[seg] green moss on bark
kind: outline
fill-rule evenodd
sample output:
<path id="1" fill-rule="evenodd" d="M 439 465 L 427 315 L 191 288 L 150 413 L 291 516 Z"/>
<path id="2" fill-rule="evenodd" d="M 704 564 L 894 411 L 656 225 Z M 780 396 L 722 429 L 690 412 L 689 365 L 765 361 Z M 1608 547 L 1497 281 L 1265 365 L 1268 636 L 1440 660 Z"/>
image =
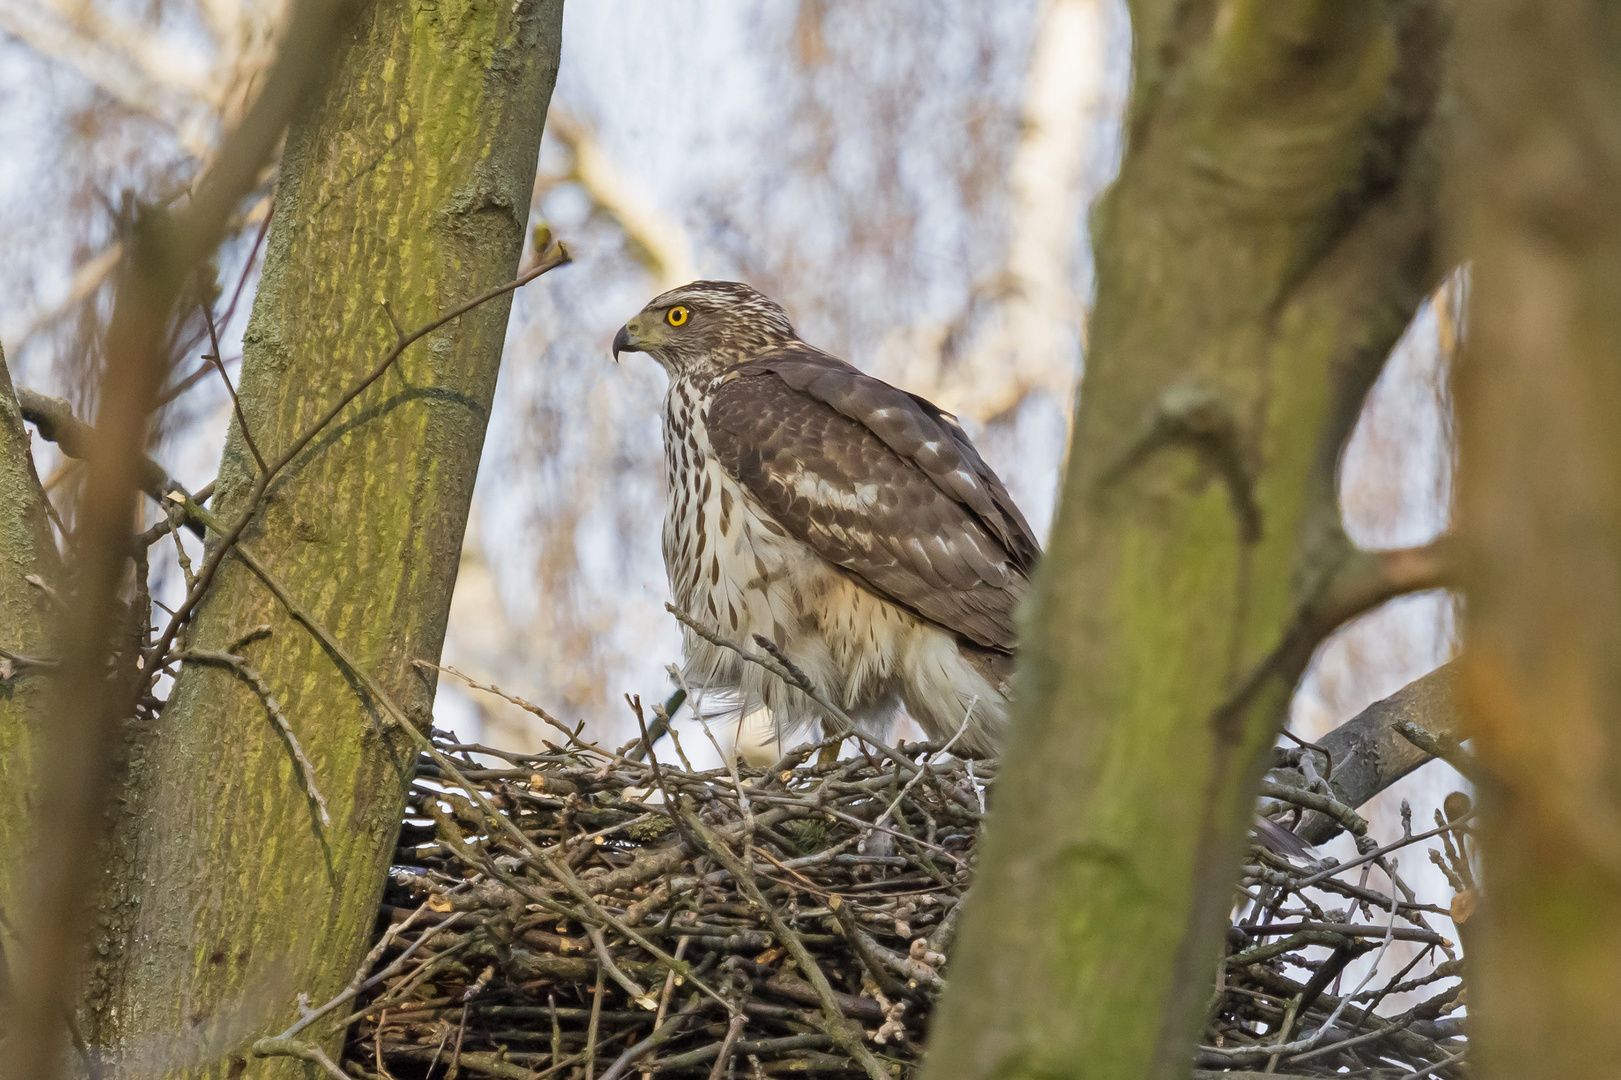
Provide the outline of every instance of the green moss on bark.
<path id="1" fill-rule="evenodd" d="M 413 755 L 376 706 L 239 560 L 228 557 L 189 634 L 193 646 L 218 649 L 260 623 L 274 632 L 245 650 L 274 690 L 311 760 L 334 822 L 320 829 L 282 741 L 254 690 L 226 668 L 186 665 L 159 727 L 142 735 L 120 855 L 127 861 L 107 912 L 108 955 L 91 1000 L 96 1040 L 113 1047 L 127 1073 L 155 1064 L 170 1075 L 300 1075 L 308 1066 L 288 1059 L 245 1060 L 245 1046 L 290 1024 L 297 992 L 321 1001 L 341 986 L 364 950 L 394 844 Z M 332 84 L 288 135 L 263 278 L 245 342 L 241 403 L 257 445 L 272 459 L 382 357 L 395 341 L 385 303 L 407 329 L 513 276 L 522 249 L 539 139 L 558 60 L 561 0 L 459 0 L 451 3 L 378 2 L 348 29 Z M 510 307 L 508 298 L 484 306 L 416 345 L 279 476 L 243 541 L 418 723 L 428 722 L 435 684 L 410 662 L 438 657 Z M 215 512 L 227 522 L 241 513 L 255 474 L 240 431 L 233 427 L 222 464 Z"/>
<path id="2" fill-rule="evenodd" d="M 46 595 L 26 579 L 36 575 L 47 582 L 58 579 L 59 564 L 46 509 L 45 495 L 35 471 L 29 440 L 4 357 L 0 349 L 0 647 L 26 656 L 45 657 L 50 650 Z M 40 673 L 17 667 L 10 679 L 0 679 L 0 911 L 16 911 L 14 899 L 26 883 L 25 851 L 28 842 L 29 798 L 34 786 L 34 732 L 45 686 Z"/>
<path id="3" fill-rule="evenodd" d="M 1013 729 L 946 999 L 935 1025 L 926 1077 L 1185 1077 L 1194 1032 L 1202 1021 L 1257 781 L 1306 655 L 1278 651 L 1300 606 L 1345 553 L 1334 501 L 1333 467 L 1368 385 L 1437 274 L 1430 255 L 1436 182 L 1427 143 L 1442 41 L 1433 4 L 1136 4 L 1138 77 L 1122 174 L 1095 213 L 1098 298 L 1063 498 L 1027 625 Z"/>

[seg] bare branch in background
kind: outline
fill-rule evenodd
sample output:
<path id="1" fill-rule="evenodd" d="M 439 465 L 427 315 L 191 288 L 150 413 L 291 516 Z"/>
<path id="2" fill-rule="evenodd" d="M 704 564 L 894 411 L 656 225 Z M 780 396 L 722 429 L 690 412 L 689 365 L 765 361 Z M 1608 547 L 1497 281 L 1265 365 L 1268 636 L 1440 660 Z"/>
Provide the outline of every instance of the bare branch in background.
<path id="1" fill-rule="evenodd" d="M 199 122 L 209 87 L 186 76 L 193 65 L 177 61 L 169 35 L 129 23 L 100 6 L 59 4 L 48 0 L 0 0 L 0 26 L 38 51 L 69 66 L 123 106 L 173 128 L 187 151 L 201 158 L 210 148 L 211 140 L 205 127 Z"/>
<path id="2" fill-rule="evenodd" d="M 141 25 L 108 5 L 66 3 L 62 0 L 0 0 L 0 27 L 42 54 L 70 67 L 123 106 L 173 129 L 185 151 L 204 160 L 215 148 L 212 124 L 235 121 L 243 105 L 242 94 L 263 75 L 274 54 L 273 30 L 281 11 L 281 4 L 256 5 L 228 0 L 203 0 L 198 6 L 215 33 L 218 54 L 213 63 L 202 64 L 179 36 L 161 27 Z"/>
<path id="3" fill-rule="evenodd" d="M 1066 407 L 1077 380 L 1084 316 L 1081 298 L 1075 290 L 1074 242 L 1084 204 L 1082 180 L 1103 94 L 1106 67 L 1103 0 L 1044 0 L 1038 12 L 1026 82 L 1020 132 L 1008 170 L 1009 230 L 1004 266 L 983 286 L 984 312 L 965 311 L 965 320 L 978 315 L 981 327 L 955 357 L 949 341 L 966 327 L 910 328 L 889 344 L 895 356 L 885 374 L 950 411 L 988 420 L 1011 412 L 1032 392 L 1046 392 Z"/>
<path id="4" fill-rule="evenodd" d="M 37 334 L 60 322 L 77 310 L 100 290 L 114 274 L 124 256 L 123 244 L 116 242 L 79 266 L 73 273 L 67 292 L 47 309 L 30 316 L 18 333 L 17 342 L 24 346 Z M 238 220 L 234 218 L 227 231 L 231 232 L 242 226 L 252 225 L 267 226 L 273 199 L 267 195 L 251 206 Z M 170 400 L 175 393 L 196 380 L 192 377 L 166 395 L 160 404 Z M 243 269 L 245 275 L 252 267 L 251 263 Z M 255 244 L 255 255 L 260 246 Z"/>
<path id="5" fill-rule="evenodd" d="M 199 10 L 216 37 L 214 54 L 205 62 L 170 29 L 143 25 L 104 4 L 69 4 L 59 0 L 0 0 L 0 27 L 38 53 L 74 70 L 119 105 L 171 131 L 185 154 L 206 164 L 216 147 L 216 128 L 235 124 L 246 105 L 244 97 L 261 79 L 274 54 L 274 35 L 282 8 L 281 3 L 256 4 L 240 0 L 199 0 Z M 76 267 L 65 294 L 45 310 L 32 314 L 13 335 L 13 345 L 24 346 L 36 333 L 55 324 L 93 297 L 116 271 L 124 254 L 122 243 L 115 242 Z M 269 206 L 264 199 L 247 214 L 250 222 L 262 221 Z"/>
<path id="6" fill-rule="evenodd" d="M 568 148 L 573 158 L 572 169 L 566 178 L 580 184 L 597 208 L 611 216 L 623 228 L 630 253 L 649 271 L 661 292 L 696 279 L 698 272 L 692 242 L 684 227 L 661 210 L 629 180 L 603 148 L 594 132 L 563 108 L 554 105 L 548 115 L 548 131 Z M 539 177 L 536 189 L 543 183 L 555 183 L 557 178 Z"/>

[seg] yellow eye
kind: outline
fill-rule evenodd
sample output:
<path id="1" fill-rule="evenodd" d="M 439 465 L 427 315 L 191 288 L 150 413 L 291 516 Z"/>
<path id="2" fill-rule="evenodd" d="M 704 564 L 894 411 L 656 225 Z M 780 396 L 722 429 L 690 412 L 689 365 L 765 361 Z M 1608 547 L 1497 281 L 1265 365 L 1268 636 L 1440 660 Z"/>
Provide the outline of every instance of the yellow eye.
<path id="1" fill-rule="evenodd" d="M 671 308 L 667 313 L 666 318 L 669 325 L 678 327 L 684 324 L 688 321 L 690 313 L 687 307 L 679 305 Z"/>

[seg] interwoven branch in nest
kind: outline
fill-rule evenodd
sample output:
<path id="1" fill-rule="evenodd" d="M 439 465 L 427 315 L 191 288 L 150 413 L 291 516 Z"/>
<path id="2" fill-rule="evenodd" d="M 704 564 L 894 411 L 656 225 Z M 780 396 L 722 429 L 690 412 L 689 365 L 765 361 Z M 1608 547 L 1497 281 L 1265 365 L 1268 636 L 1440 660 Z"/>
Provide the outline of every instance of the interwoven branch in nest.
<path id="1" fill-rule="evenodd" d="M 923 1052 L 930 1013 L 947 977 L 944 953 L 972 872 L 980 778 L 929 743 L 898 747 L 912 769 L 864 756 L 831 764 L 808 763 L 812 746 L 792 752 L 772 768 L 695 771 L 645 763 L 574 739 L 533 756 L 441 741 L 420 764 L 383 917 L 389 932 L 345 993 L 345 1007 L 316 1010 L 259 1052 L 298 1054 L 346 1030 L 342 1066 L 350 1076 L 409 1079 L 462 1073 L 520 1080 L 539 1078 L 766 1076 L 801 1072 L 870 1077 L 913 1076 Z M 1457 882 L 1469 881 L 1466 816 L 1386 845 L 1364 838 L 1362 856 L 1339 866 L 1252 849 L 1195 1070 L 1301 1076 L 1468 1076 L 1461 1028 L 1457 949 L 1430 922 L 1450 909 L 1410 896 L 1390 860 L 1406 846 L 1439 836 Z M 1285 789 L 1269 797 L 1361 821 L 1325 796 Z M 1416 955 L 1393 976 L 1374 978 L 1365 958 L 1386 956 L 1397 942 Z M 1379 1010 L 1394 995 L 1408 995 L 1406 1011 Z M 870 827 L 887 814 L 890 832 Z"/>

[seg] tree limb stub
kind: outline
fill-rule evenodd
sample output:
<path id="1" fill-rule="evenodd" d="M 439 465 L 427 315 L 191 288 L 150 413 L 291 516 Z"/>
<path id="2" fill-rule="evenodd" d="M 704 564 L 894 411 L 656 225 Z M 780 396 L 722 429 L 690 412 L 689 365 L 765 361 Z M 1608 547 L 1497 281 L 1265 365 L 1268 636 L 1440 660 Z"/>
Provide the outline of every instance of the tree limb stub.
<path id="1" fill-rule="evenodd" d="M 62 453 L 70 458 L 85 460 L 91 455 L 96 430 L 74 415 L 68 402 L 25 388 L 17 388 L 17 396 L 24 419 L 34 424 L 41 437 L 56 444 Z M 160 503 L 173 492 L 191 500 L 191 494 L 150 457 L 143 453 L 136 465 L 140 490 Z M 203 528 L 197 521 L 187 520 L 186 527 L 199 536 L 203 535 Z"/>
<path id="2" fill-rule="evenodd" d="M 1414 722 L 1433 733 L 1455 733 L 1458 729 L 1456 666 L 1451 662 L 1400 689 L 1396 693 L 1367 707 L 1359 714 L 1317 740 L 1333 757 L 1335 766 L 1329 783 L 1339 801 L 1357 808 L 1431 759 L 1429 755 L 1396 731 L 1401 722 Z M 1344 826 L 1326 815 L 1311 812 L 1295 832 L 1309 843 L 1320 844 L 1335 836 Z M 1275 779 L 1289 776 L 1294 770 L 1277 770 L 1272 774 Z"/>

